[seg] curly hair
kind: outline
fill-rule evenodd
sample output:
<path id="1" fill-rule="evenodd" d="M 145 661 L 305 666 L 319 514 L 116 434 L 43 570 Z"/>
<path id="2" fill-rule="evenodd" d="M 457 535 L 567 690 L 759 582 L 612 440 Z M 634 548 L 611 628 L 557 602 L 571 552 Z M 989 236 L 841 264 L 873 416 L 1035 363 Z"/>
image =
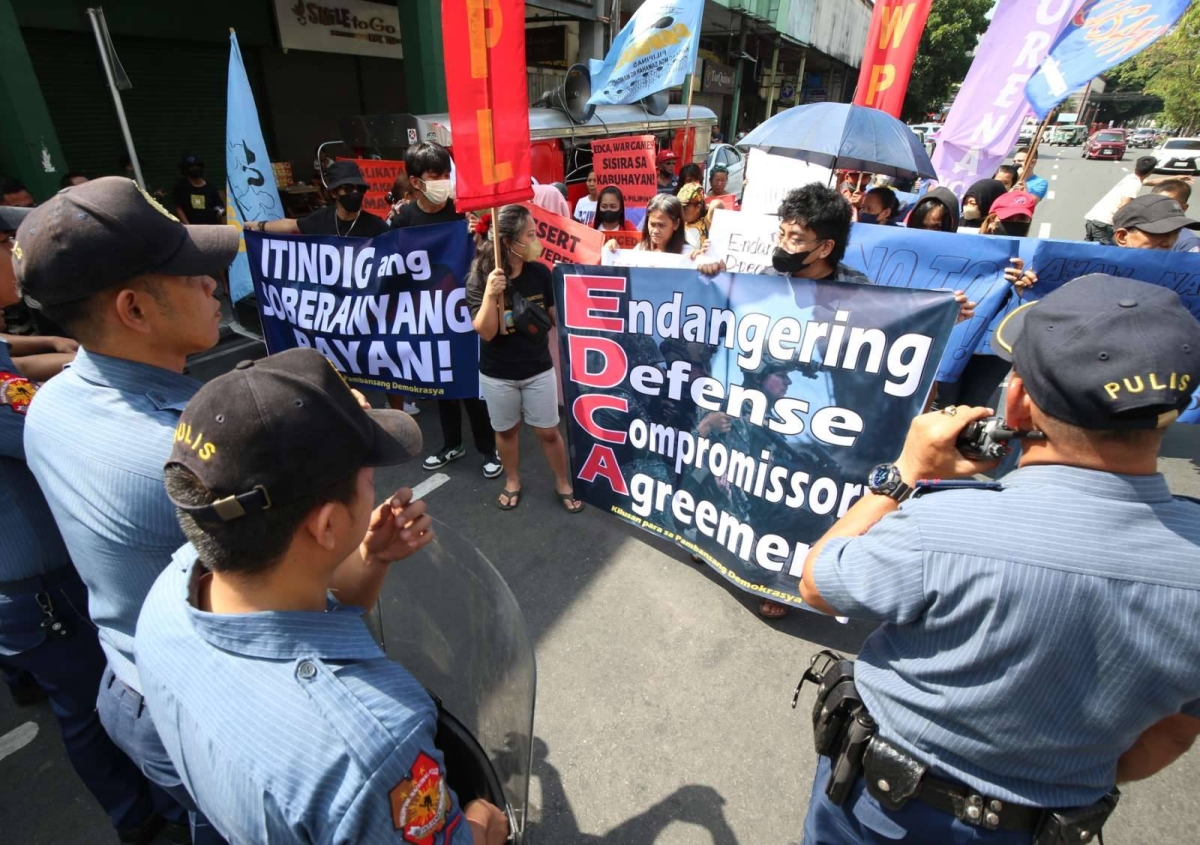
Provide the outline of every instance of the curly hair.
<path id="1" fill-rule="evenodd" d="M 781 202 L 777 213 L 781 222 L 796 223 L 810 230 L 819 238 L 834 241 L 834 248 L 827 259 L 832 263 L 840 262 L 845 254 L 853 216 L 849 201 L 834 189 L 818 184 L 810 184 L 789 192 Z"/>

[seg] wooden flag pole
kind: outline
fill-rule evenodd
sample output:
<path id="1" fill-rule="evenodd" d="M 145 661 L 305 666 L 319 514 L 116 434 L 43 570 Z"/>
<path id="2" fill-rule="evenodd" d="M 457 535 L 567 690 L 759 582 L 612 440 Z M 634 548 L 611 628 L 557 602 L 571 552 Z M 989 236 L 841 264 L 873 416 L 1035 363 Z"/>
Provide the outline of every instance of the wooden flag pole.
<path id="1" fill-rule="evenodd" d="M 501 254 L 500 237 L 498 231 L 498 208 L 494 206 L 491 210 L 491 221 L 490 232 L 492 237 L 494 253 L 495 268 L 503 271 L 503 266 Z M 504 335 L 508 334 L 504 313 L 504 297 L 502 293 L 496 303 L 498 322 L 498 333 Z"/>
<path id="2" fill-rule="evenodd" d="M 685 160 L 687 157 L 688 143 L 690 127 L 690 116 L 692 108 L 693 99 L 694 81 L 693 74 L 688 74 L 686 80 L 687 88 L 683 148 L 685 155 Z M 693 138 L 691 155 L 694 160 L 695 155 L 695 142 Z M 683 163 L 690 163 L 690 158 Z M 702 184 L 702 189 L 706 187 Z"/>

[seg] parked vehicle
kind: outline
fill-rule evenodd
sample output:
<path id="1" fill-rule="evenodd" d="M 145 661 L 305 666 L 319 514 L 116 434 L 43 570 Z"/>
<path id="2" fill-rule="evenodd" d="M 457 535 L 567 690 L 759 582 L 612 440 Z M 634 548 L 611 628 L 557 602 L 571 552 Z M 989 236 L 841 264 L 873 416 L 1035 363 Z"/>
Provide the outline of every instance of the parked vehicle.
<path id="1" fill-rule="evenodd" d="M 1036 124 L 1026 124 L 1021 127 L 1019 138 L 1019 144 L 1028 144 L 1032 142 L 1036 134 L 1038 128 Z"/>
<path id="2" fill-rule="evenodd" d="M 1121 129 L 1101 129 L 1093 134 L 1083 147 L 1082 155 L 1083 159 L 1110 159 L 1119 161 L 1123 160 L 1127 147 L 1127 140 L 1125 131 Z"/>
<path id="3" fill-rule="evenodd" d="M 909 128 L 921 135 L 924 140 L 936 140 L 937 134 L 943 124 L 935 123 L 909 124 Z"/>
<path id="4" fill-rule="evenodd" d="M 727 193 L 737 196 L 741 194 L 743 188 L 746 159 L 746 155 L 744 151 L 733 145 L 727 144 L 719 144 L 713 146 L 709 151 L 705 165 L 705 179 L 704 183 L 706 194 L 711 181 L 711 172 L 716 165 L 724 166 L 728 171 Z"/>
<path id="5" fill-rule="evenodd" d="M 1154 147 L 1156 140 L 1156 135 L 1155 130 L 1148 128 L 1142 128 L 1134 130 L 1129 139 L 1129 146 L 1132 148 L 1144 148 L 1148 149 Z"/>
<path id="6" fill-rule="evenodd" d="M 1200 138 L 1176 138 L 1164 141 L 1158 149 L 1150 153 L 1157 161 L 1154 173 L 1188 175 L 1200 175 Z"/>
<path id="7" fill-rule="evenodd" d="M 1054 128 L 1050 134 L 1048 144 L 1054 146 L 1072 146 L 1082 144 L 1087 136 L 1087 128 L 1082 125 L 1074 125 L 1064 124 Z"/>

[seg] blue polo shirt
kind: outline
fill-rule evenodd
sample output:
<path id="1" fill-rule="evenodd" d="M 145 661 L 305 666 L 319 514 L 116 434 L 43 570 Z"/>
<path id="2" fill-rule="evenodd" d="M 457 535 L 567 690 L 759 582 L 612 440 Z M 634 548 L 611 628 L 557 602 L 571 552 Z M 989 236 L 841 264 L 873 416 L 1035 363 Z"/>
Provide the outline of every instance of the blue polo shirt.
<path id="1" fill-rule="evenodd" d="M 1026 187 L 1029 193 L 1035 194 L 1039 201 L 1045 199 L 1049 186 L 1048 180 L 1043 177 L 1031 174 L 1026 178 Z"/>
<path id="2" fill-rule="evenodd" d="M 331 600 L 328 612 L 263 612 L 227 615 L 203 612 L 196 607 L 197 586 L 205 571 L 190 544 L 180 549 L 148 595 L 137 627 L 137 656 L 146 699 L 163 744 L 187 788 L 225 839 L 246 845 L 281 842 L 344 843 L 421 843 L 425 845 L 471 845 L 474 836 L 444 778 L 442 755 L 434 745 L 437 719 L 436 705 L 417 680 L 401 666 L 388 660 L 365 626 L 360 608 L 343 607 Z"/>
<path id="3" fill-rule="evenodd" d="M 124 683 L 141 691 L 133 656 L 133 637 L 138 614 L 147 592 L 184 539 L 163 484 L 163 466 L 172 450 L 174 433 L 182 409 L 201 384 L 184 375 L 153 366 L 79 349 L 75 361 L 41 389 L 26 419 L 25 444 L 28 463 L 48 501 L 69 553 L 89 591 L 89 615 L 99 630 L 99 638 L 110 667 Z"/>
<path id="4" fill-rule="evenodd" d="M 884 622 L 861 647 L 855 680 L 883 735 L 942 772 L 990 796 L 1031 806 L 1087 806 L 1114 785 L 1118 759 L 1150 725 L 1180 712 L 1200 719 L 1200 504 L 1171 497 L 1164 476 L 1125 476 L 1062 466 L 1030 466 L 1005 476 L 1003 491 L 971 489 L 939 492 L 907 502 L 859 537 L 833 539 L 824 547 L 812 573 L 821 596 L 842 614 Z"/>

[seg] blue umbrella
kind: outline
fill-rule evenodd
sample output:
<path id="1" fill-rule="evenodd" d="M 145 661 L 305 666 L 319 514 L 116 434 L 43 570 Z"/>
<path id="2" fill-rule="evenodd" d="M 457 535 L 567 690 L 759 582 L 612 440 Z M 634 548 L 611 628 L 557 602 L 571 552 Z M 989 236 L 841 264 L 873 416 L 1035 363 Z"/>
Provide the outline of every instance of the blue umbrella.
<path id="1" fill-rule="evenodd" d="M 878 109 L 839 103 L 814 103 L 790 108 L 777 114 L 758 126 L 741 140 L 738 145 L 758 148 L 769 153 L 796 158 L 832 169 L 847 169 L 906 178 L 937 178 L 932 164 L 917 135 L 901 121 Z"/>

